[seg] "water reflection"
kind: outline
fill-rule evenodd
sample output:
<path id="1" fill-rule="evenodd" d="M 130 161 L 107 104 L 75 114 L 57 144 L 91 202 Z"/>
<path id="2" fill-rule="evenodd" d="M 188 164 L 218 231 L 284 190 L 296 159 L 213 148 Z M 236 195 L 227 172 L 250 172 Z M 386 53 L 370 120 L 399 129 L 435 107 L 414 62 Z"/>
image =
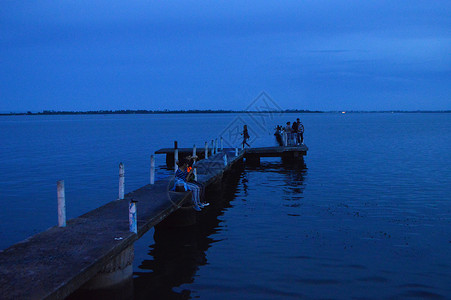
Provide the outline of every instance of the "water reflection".
<path id="1" fill-rule="evenodd" d="M 155 229 L 154 237 L 155 243 L 149 247 L 149 256 L 154 259 L 143 260 L 139 268 L 144 272 L 135 272 L 134 286 L 135 290 L 135 299 L 191 299 L 190 290 L 184 290 L 179 292 L 173 291 L 173 287 L 193 282 L 195 274 L 199 267 L 207 263 L 206 252 L 211 245 L 218 241 L 211 238 L 220 228 L 220 221 L 218 217 L 224 214 L 224 210 L 230 207 L 230 203 L 235 197 L 239 180 L 243 178 L 243 173 L 241 169 L 236 172 L 226 176 L 221 183 L 207 189 L 206 194 L 207 200 L 211 203 L 207 211 L 203 214 L 198 215 L 197 223 L 189 227 L 173 228 L 165 228 L 159 227 Z"/>
<path id="2" fill-rule="evenodd" d="M 149 259 L 142 261 L 139 267 L 143 272 L 135 272 L 134 286 L 135 294 L 135 299 L 189 299 L 193 297 L 190 290 L 177 291 L 173 288 L 194 282 L 195 275 L 200 266 L 207 264 L 206 252 L 214 243 L 219 241 L 214 239 L 215 233 L 221 230 L 221 221 L 219 217 L 224 214 L 225 210 L 231 207 L 230 202 L 235 199 L 237 192 L 237 187 L 240 186 L 241 192 L 246 196 L 248 188 L 248 172 L 273 172 L 284 176 L 284 184 L 289 190 L 291 194 L 301 194 L 304 188 L 304 178 L 306 171 L 306 167 L 303 161 L 295 163 L 283 163 L 279 160 L 262 162 L 257 168 L 253 167 L 246 171 L 242 169 L 234 174 L 230 174 L 219 184 L 207 190 L 207 199 L 211 204 L 205 214 L 199 215 L 197 223 L 189 227 L 177 228 L 156 228 L 154 236 L 155 243 L 149 247 Z"/>

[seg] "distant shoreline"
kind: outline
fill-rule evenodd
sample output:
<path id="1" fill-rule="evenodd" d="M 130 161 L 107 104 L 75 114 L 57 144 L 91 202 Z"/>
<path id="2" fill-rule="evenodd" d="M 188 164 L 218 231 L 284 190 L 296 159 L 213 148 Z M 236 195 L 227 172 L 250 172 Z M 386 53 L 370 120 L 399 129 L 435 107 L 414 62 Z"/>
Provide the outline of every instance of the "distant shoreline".
<path id="1" fill-rule="evenodd" d="M 36 115 L 98 115 L 121 114 L 192 114 L 225 113 L 338 113 L 342 114 L 347 113 L 451 113 L 451 110 L 426 110 L 406 111 L 402 110 L 380 111 L 321 111 L 299 110 L 288 109 L 286 110 L 271 111 L 267 110 L 258 111 L 214 110 L 110 110 L 88 111 L 60 111 L 46 110 L 39 112 L 18 112 L 0 113 L 0 116 Z"/>

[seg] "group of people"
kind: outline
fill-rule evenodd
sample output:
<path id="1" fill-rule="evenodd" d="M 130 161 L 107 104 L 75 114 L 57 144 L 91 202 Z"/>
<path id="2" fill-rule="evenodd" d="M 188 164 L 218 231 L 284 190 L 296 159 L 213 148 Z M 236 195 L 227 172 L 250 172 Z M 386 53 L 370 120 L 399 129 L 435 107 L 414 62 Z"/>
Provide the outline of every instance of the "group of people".
<path id="1" fill-rule="evenodd" d="M 174 189 L 179 184 L 184 186 L 186 191 L 192 191 L 192 198 L 195 211 L 201 211 L 201 209 L 209 205 L 205 200 L 205 189 L 204 185 L 194 180 L 194 165 L 198 157 L 196 156 L 188 156 L 176 162 L 178 167 L 175 173 L 175 184 Z"/>
<path id="2" fill-rule="evenodd" d="M 291 122 L 287 122 L 285 126 L 278 125 L 276 128 L 276 133 L 275 133 L 278 143 L 283 146 L 284 145 L 299 145 L 303 144 L 304 140 L 303 136 L 304 132 L 304 127 L 302 123 L 298 117 L 296 120 L 292 125 Z M 286 141 L 285 143 L 282 137 L 285 133 L 286 135 Z"/>

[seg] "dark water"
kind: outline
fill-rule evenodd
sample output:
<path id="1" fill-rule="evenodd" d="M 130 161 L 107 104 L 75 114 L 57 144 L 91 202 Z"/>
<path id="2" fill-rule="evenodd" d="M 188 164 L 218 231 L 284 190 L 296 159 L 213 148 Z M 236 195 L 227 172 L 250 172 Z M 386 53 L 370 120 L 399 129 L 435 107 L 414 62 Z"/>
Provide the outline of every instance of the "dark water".
<path id="1" fill-rule="evenodd" d="M 305 140 L 310 149 L 304 166 L 284 164 L 278 159 L 264 159 L 260 166 L 245 168 L 208 193 L 209 201 L 214 203 L 194 227 L 173 230 L 153 229 L 136 243 L 134 293 L 137 299 L 157 298 L 168 299 L 201 298 L 206 299 L 325 299 L 329 298 L 348 299 L 412 298 L 429 299 L 451 298 L 451 134 L 451 114 L 308 114 L 300 116 L 306 128 Z M 170 146 L 175 138 L 181 146 L 199 145 L 228 130 L 238 117 L 234 115 L 129 115 L 113 116 L 0 117 L 0 161 L 1 202 L 0 244 L 2 248 L 56 224 L 56 180 L 65 178 L 68 215 L 74 217 L 116 198 L 118 162 L 123 161 L 126 167 L 126 192 L 148 183 L 149 154 L 159 148 Z M 274 144 L 273 134 L 263 129 L 295 119 L 296 115 L 286 114 L 258 119 L 238 115 L 251 126 L 251 136 L 258 136 L 253 145 Z M 159 177 L 169 173 L 164 167 L 164 157 L 159 157 Z M 182 130 L 176 126 L 177 121 L 187 125 Z"/>

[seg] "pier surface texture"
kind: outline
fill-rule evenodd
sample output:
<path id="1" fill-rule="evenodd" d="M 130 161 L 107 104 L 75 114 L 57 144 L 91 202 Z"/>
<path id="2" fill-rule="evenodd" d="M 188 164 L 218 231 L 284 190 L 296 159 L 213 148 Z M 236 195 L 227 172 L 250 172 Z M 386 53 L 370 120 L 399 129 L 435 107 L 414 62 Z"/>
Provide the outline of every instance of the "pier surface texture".
<path id="1" fill-rule="evenodd" d="M 124 199 L 110 202 L 105 205 L 74 219 L 69 220 L 66 227 L 53 227 L 44 232 L 35 235 L 0 252 L 0 299 L 63 299 L 81 287 L 97 274 L 116 257 L 131 247 L 137 239 L 180 207 L 186 201 L 191 201 L 191 192 L 175 192 L 171 191 L 174 179 L 170 176 L 125 195 Z M 281 156 L 284 147 L 272 147 L 265 151 L 263 148 L 247 149 L 235 155 L 235 149 L 227 148 L 208 158 L 197 162 L 198 181 L 207 186 L 222 179 L 223 174 L 234 166 L 237 162 L 241 162 L 246 154 L 251 154 L 261 156 Z M 138 230 L 137 234 L 129 232 L 128 207 L 131 199 L 137 202 Z M 287 149 L 294 147 L 286 147 L 285 151 L 300 151 L 301 149 Z M 169 153 L 161 149 L 159 153 Z"/>

